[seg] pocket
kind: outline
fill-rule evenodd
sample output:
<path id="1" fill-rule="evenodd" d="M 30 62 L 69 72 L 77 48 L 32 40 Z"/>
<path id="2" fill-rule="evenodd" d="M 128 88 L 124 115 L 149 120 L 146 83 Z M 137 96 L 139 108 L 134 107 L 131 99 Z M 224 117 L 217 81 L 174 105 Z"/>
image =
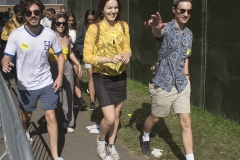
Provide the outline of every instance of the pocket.
<path id="1" fill-rule="evenodd" d="M 154 85 L 155 87 L 155 84 L 153 84 L 149 83 L 149 92 L 150 96 L 152 96 L 156 93 Z"/>

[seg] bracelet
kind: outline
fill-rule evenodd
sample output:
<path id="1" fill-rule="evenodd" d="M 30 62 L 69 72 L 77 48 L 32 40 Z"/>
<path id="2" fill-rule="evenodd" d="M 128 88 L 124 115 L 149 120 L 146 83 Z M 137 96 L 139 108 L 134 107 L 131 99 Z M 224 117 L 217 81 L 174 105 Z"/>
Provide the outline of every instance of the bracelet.
<path id="1" fill-rule="evenodd" d="M 189 76 L 190 78 L 190 74 L 185 74 L 185 76 Z"/>

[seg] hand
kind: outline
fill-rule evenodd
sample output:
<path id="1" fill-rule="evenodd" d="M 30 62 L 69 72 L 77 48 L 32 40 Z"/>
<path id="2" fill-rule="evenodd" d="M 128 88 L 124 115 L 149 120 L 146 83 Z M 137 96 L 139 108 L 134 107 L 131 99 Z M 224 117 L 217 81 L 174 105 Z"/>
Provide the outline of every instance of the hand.
<path id="1" fill-rule="evenodd" d="M 3 63 L 2 61 L 2 68 L 3 72 L 7 73 L 11 71 L 11 67 L 15 66 L 14 65 L 12 62 L 8 61 L 4 61 Z"/>
<path id="2" fill-rule="evenodd" d="M 159 13 L 160 12 L 156 12 L 156 15 L 151 15 L 151 18 L 148 22 L 148 23 L 152 28 L 156 29 L 160 29 L 164 28 L 167 24 L 168 23 L 162 23 L 161 17 Z"/>
<path id="3" fill-rule="evenodd" d="M 82 76 L 82 72 L 81 65 L 78 65 L 78 77 L 81 77 Z"/>
<path id="4" fill-rule="evenodd" d="M 122 61 L 122 56 L 118 55 L 116 55 L 110 58 L 110 63 L 112 63 L 116 64 Z"/>
<path id="5" fill-rule="evenodd" d="M 128 52 L 126 52 L 120 56 L 122 56 L 122 63 L 127 64 L 129 62 L 130 58 L 130 53 Z"/>
<path id="6" fill-rule="evenodd" d="M 58 76 L 54 83 L 52 88 L 54 88 L 54 92 L 58 92 L 56 91 L 61 90 L 62 84 L 62 76 L 61 78 L 59 77 Z"/>

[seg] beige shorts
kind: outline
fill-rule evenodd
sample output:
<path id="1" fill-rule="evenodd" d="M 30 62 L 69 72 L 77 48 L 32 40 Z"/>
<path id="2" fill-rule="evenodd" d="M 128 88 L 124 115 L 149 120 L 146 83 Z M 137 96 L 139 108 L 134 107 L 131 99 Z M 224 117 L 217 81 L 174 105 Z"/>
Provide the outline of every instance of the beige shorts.
<path id="1" fill-rule="evenodd" d="M 170 108 L 172 105 L 175 114 L 182 113 L 190 113 L 190 96 L 191 90 L 190 86 L 190 82 L 188 79 L 188 83 L 185 89 L 180 93 L 178 93 L 178 92 L 175 86 L 174 86 L 170 92 L 168 92 L 162 89 L 154 84 L 149 84 L 149 91 L 152 98 L 152 106 L 151 110 L 153 115 L 159 117 L 165 117 L 169 114 Z"/>

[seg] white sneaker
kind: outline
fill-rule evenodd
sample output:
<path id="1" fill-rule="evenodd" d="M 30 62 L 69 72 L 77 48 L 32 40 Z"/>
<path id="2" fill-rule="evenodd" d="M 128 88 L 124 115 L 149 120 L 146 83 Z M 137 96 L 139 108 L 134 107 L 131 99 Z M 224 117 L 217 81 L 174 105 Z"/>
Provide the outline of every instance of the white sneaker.
<path id="1" fill-rule="evenodd" d="M 97 138 L 97 152 L 98 156 L 102 159 L 105 159 L 107 155 L 106 148 L 106 142 L 104 141 L 100 141 L 99 139 L 99 135 Z"/>
<path id="2" fill-rule="evenodd" d="M 32 145 L 34 141 L 33 142 L 33 138 L 30 136 L 29 132 L 26 132 L 26 136 L 28 140 L 30 145 Z"/>
<path id="3" fill-rule="evenodd" d="M 107 150 L 110 157 L 114 160 L 119 160 L 120 158 L 120 157 L 117 151 L 116 150 L 115 145 L 112 145 L 112 147 L 107 146 Z"/>
<path id="4" fill-rule="evenodd" d="M 68 131 L 66 132 L 73 133 L 75 130 L 66 123 L 63 123 L 63 128 L 66 130 Z"/>
<path id="5" fill-rule="evenodd" d="M 65 160 L 61 157 L 59 157 L 54 160 Z"/>
<path id="6" fill-rule="evenodd" d="M 67 132 L 72 133 L 76 130 L 73 129 L 75 128 L 69 127 L 67 128 Z"/>

